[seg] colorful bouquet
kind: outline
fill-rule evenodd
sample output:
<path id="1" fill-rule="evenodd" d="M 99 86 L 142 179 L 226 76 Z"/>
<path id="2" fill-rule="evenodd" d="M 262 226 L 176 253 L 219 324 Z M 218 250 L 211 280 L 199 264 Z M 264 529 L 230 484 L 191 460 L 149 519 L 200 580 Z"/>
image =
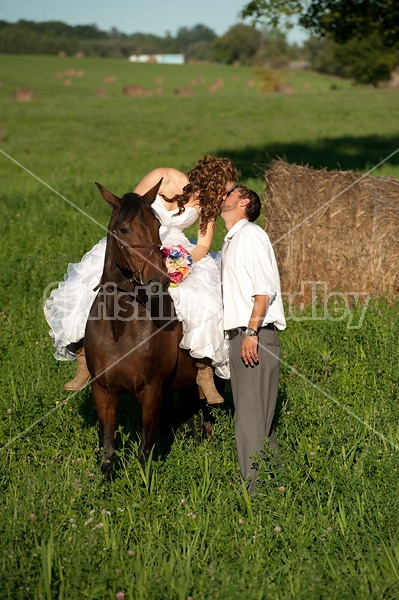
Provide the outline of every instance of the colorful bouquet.
<path id="1" fill-rule="evenodd" d="M 193 261 L 188 251 L 181 245 L 166 247 L 161 247 L 161 253 L 164 258 L 170 281 L 170 286 L 175 287 L 188 276 L 193 266 Z"/>

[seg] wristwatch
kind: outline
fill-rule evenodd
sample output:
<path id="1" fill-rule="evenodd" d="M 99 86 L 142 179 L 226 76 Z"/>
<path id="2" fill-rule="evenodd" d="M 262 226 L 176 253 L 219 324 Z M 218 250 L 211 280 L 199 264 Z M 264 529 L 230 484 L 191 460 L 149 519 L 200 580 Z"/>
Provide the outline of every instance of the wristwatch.
<path id="1" fill-rule="evenodd" d="M 245 337 L 246 336 L 252 337 L 254 336 L 258 336 L 258 331 L 252 328 L 248 327 L 244 330 Z"/>

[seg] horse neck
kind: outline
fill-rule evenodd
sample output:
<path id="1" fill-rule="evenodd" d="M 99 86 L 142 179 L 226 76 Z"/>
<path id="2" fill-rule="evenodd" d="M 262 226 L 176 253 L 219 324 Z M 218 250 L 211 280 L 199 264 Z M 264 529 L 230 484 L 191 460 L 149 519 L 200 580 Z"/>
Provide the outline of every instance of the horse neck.
<path id="1" fill-rule="evenodd" d="M 156 328 L 169 328 L 175 326 L 176 315 L 173 302 L 170 295 L 167 291 L 158 298 L 149 299 L 145 297 L 145 292 L 144 288 L 128 281 L 116 264 L 111 252 L 112 242 L 109 238 L 113 235 L 108 231 L 107 244 L 103 271 L 100 285 L 104 286 L 104 292 L 106 307 L 106 313 L 108 316 L 116 304 L 124 311 L 125 318 L 120 322 L 113 323 L 112 327 L 119 335 L 125 328 L 125 324 L 137 319 L 130 319 L 132 314 L 139 316 L 137 322 L 152 321 Z M 115 293 L 107 293 L 106 284 L 110 284 L 109 290 Z M 115 301 L 115 294 L 117 294 L 117 303 Z M 171 325 L 167 325 L 170 321 Z"/>
<path id="2" fill-rule="evenodd" d="M 119 267 L 116 263 L 114 259 L 111 251 L 113 242 L 113 234 L 108 230 L 106 247 L 103 271 L 101 276 L 100 285 L 113 284 L 122 286 L 127 280 L 126 276 L 124 276 Z"/>

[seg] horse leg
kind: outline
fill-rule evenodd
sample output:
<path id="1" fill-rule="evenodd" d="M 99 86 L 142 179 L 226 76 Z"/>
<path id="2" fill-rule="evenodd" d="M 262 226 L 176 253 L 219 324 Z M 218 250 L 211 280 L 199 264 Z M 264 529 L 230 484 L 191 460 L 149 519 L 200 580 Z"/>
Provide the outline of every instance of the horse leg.
<path id="1" fill-rule="evenodd" d="M 143 431 L 142 440 L 139 449 L 139 460 L 143 463 L 147 460 L 155 444 L 162 406 L 162 386 L 158 385 L 146 390 L 141 399 L 142 405 L 142 423 Z"/>
<path id="2" fill-rule="evenodd" d="M 107 480 L 109 479 L 112 467 L 114 456 L 114 443 L 117 405 L 119 400 L 118 395 L 108 393 L 99 385 L 97 381 L 92 382 L 92 395 L 97 414 L 99 427 L 99 448 L 98 461 L 102 472 Z"/>

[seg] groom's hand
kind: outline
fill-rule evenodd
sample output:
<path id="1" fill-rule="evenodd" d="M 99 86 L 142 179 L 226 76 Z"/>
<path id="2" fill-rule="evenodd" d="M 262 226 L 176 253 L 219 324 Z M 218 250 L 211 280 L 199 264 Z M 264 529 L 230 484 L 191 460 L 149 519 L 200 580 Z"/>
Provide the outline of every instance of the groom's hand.
<path id="1" fill-rule="evenodd" d="M 245 365 L 253 367 L 257 364 L 259 359 L 258 354 L 258 336 L 244 336 L 242 343 L 241 350 L 241 357 Z"/>

